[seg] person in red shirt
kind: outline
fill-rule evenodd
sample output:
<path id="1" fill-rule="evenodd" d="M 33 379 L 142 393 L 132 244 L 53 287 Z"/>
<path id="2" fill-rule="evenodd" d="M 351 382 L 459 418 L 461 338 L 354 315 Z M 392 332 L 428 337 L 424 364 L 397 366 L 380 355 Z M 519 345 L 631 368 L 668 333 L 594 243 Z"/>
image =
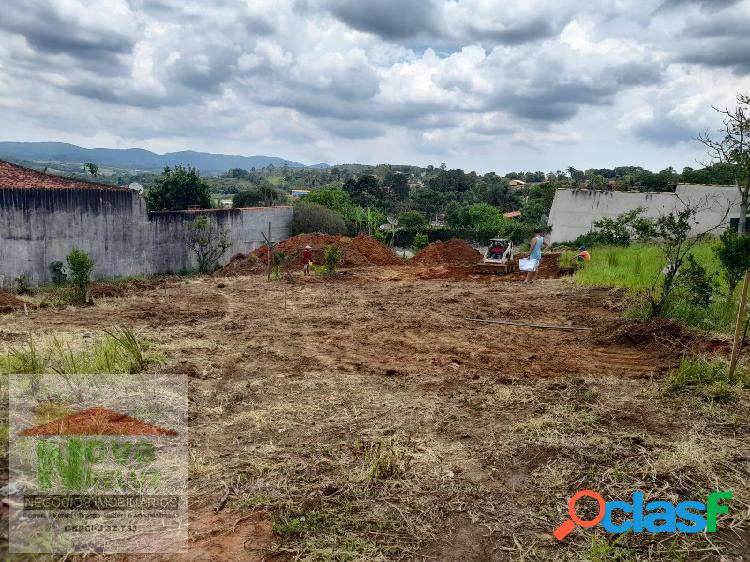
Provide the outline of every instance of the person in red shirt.
<path id="1" fill-rule="evenodd" d="M 312 265 L 312 255 L 311 248 L 308 244 L 304 249 L 302 254 L 303 270 L 304 276 L 309 276 L 310 268 L 311 263 Z"/>

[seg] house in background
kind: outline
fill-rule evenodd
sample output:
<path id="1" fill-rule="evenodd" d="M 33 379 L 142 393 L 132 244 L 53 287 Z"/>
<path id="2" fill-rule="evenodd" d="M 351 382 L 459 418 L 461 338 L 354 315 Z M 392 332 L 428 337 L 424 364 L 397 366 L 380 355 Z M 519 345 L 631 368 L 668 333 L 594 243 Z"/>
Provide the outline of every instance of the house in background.
<path id="1" fill-rule="evenodd" d="M 526 182 L 516 179 L 511 179 L 508 184 L 510 188 L 518 189 L 522 188 L 526 186 Z"/>
<path id="2" fill-rule="evenodd" d="M 291 197 L 294 199 L 299 199 L 304 196 L 310 193 L 310 190 L 298 189 L 293 189 L 291 192 Z"/>

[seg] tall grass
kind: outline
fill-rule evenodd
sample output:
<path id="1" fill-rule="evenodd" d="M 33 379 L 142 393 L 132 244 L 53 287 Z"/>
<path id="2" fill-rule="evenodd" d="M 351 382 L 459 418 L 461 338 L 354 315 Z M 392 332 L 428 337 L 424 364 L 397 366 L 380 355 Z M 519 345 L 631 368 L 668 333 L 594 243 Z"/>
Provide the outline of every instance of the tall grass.
<path id="1" fill-rule="evenodd" d="M 663 253 L 657 245 L 635 244 L 627 247 L 596 247 L 591 250 L 592 260 L 583 264 L 582 268 L 577 271 L 574 279 L 577 284 L 587 286 L 621 288 L 627 290 L 634 297 L 655 287 L 663 269 L 667 265 Z M 696 305 L 676 295 L 667 304 L 663 313 L 665 317 L 679 321 L 685 324 L 711 330 L 730 331 L 733 327 L 737 306 L 733 299 L 727 299 L 727 283 L 721 273 L 721 266 L 713 251 L 714 242 L 705 242 L 694 246 L 691 253 L 697 261 L 706 268 L 708 274 L 713 276 L 716 287 L 713 301 L 707 306 Z M 629 312 L 633 317 L 646 317 L 648 313 L 647 306 L 636 298 L 634 306 Z"/>
<path id="2" fill-rule="evenodd" d="M 743 387 L 750 387 L 750 377 L 747 371 L 741 367 L 737 369 L 734 379 L 729 379 L 729 367 L 727 363 L 719 359 L 712 359 L 701 357 L 688 357 L 683 358 L 679 367 L 670 373 L 666 381 L 667 389 L 671 392 L 676 393 L 693 392 L 708 400 L 720 402 L 729 402 L 737 400 L 741 395 Z"/>
<path id="3" fill-rule="evenodd" d="M 4 353 L 0 354 L 0 374 L 22 374 L 37 375 L 53 372 L 64 374 L 96 374 L 141 373 L 151 365 L 161 364 L 164 360 L 163 354 L 153 350 L 149 341 L 137 337 L 129 328 L 113 328 L 92 343 L 85 345 L 57 336 L 49 336 L 45 338 L 33 339 L 22 345 L 8 348 Z"/>
<path id="4" fill-rule="evenodd" d="M 577 285 L 622 288 L 635 292 L 649 288 L 653 286 L 663 268 L 667 265 L 661 249 L 657 245 L 635 244 L 627 247 L 596 247 L 590 250 L 593 259 L 576 273 L 575 278 Z M 716 278 L 721 290 L 726 290 L 726 282 L 720 274 L 721 267 L 713 251 L 713 241 L 695 245 L 691 253 L 707 270 L 709 274 L 716 274 Z"/>

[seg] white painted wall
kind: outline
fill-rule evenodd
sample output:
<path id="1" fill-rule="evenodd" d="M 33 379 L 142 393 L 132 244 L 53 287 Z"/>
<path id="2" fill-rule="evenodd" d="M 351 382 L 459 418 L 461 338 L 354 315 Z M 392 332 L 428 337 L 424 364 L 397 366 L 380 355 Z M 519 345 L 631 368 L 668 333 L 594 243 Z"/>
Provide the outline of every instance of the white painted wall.
<path id="1" fill-rule="evenodd" d="M 730 218 L 739 218 L 740 195 L 736 186 L 719 186 L 711 185 L 679 184 L 674 193 L 650 193 L 561 189 L 556 191 L 549 217 L 549 223 L 552 227 L 550 239 L 552 243 L 570 241 L 592 230 L 594 222 L 603 218 L 614 218 L 623 213 L 641 207 L 645 209 L 644 216 L 654 218 L 684 208 L 685 203 L 701 204 L 702 209 L 696 217 L 697 223 L 692 233 L 698 233 L 721 224 L 728 226 Z M 728 208 L 729 210 L 726 220 L 722 220 Z"/>

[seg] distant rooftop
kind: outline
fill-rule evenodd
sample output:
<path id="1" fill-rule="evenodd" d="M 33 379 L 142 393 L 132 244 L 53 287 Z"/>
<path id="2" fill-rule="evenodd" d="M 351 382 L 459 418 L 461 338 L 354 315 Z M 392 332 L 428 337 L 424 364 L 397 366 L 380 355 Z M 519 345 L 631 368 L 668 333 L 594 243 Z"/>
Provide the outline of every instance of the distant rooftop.
<path id="1" fill-rule="evenodd" d="M 127 188 L 79 180 L 75 180 L 53 175 L 47 174 L 5 161 L 0 160 L 0 189 L 6 188 L 45 189 L 81 189 L 104 190 L 123 190 Z"/>

